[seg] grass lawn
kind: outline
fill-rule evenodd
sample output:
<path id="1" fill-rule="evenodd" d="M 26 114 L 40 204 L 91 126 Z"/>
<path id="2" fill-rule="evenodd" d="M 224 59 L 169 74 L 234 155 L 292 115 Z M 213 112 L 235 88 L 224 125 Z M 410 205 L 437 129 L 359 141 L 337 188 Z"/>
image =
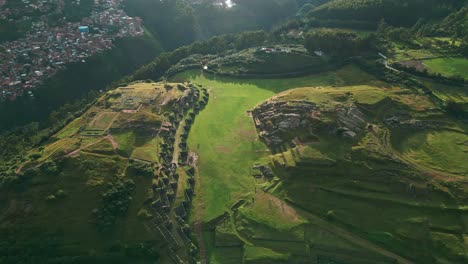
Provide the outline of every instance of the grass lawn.
<path id="1" fill-rule="evenodd" d="M 449 77 L 460 76 L 468 80 L 468 59 L 462 58 L 436 58 L 438 59 L 425 60 L 424 63 L 430 73 L 439 73 L 445 76 Z"/>

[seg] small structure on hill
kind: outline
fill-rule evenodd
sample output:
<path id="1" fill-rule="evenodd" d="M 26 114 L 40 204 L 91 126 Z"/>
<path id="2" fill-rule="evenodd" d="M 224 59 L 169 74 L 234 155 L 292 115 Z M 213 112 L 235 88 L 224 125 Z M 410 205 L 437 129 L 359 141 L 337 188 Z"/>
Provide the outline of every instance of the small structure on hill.
<path id="1" fill-rule="evenodd" d="M 87 26 L 79 26 L 79 32 L 84 33 L 89 33 L 89 27 Z"/>

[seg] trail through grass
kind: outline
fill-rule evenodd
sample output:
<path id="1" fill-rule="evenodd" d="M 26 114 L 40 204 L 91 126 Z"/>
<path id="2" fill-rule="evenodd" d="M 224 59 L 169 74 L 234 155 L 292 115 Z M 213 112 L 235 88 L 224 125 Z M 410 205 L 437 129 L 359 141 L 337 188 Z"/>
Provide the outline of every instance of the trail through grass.
<path id="1" fill-rule="evenodd" d="M 446 131 L 442 131 L 440 132 L 426 132 L 413 134 L 401 142 L 399 147 L 401 151 L 412 159 L 422 164 L 434 169 L 462 175 L 468 175 L 468 167 L 466 160 L 468 149 L 468 136 L 463 134 Z"/>

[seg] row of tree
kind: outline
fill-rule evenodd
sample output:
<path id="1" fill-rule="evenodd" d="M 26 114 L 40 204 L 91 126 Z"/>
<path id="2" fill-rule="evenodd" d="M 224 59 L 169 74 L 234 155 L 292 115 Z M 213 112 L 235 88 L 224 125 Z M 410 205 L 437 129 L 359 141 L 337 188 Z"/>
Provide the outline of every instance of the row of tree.
<path id="1" fill-rule="evenodd" d="M 329 55 L 348 56 L 356 55 L 365 51 L 369 50 L 371 47 L 371 40 L 368 38 L 362 38 L 356 34 L 352 32 L 344 30 L 335 29 L 322 28 L 307 32 L 305 39 L 305 47 L 310 53 L 314 53 L 316 51 L 320 51 L 324 52 Z"/>
<path id="2" fill-rule="evenodd" d="M 123 79 L 124 82 L 128 82 L 145 79 L 151 79 L 155 80 L 161 78 L 171 66 L 176 64 L 182 59 L 194 54 L 200 54 L 204 55 L 209 54 L 215 54 L 233 49 L 241 50 L 250 47 L 260 46 L 271 39 L 271 35 L 264 31 L 249 31 L 234 35 L 232 34 L 213 37 L 205 41 L 201 42 L 199 41 L 182 47 L 170 52 L 163 53 L 150 63 L 141 67 L 134 74 Z"/>

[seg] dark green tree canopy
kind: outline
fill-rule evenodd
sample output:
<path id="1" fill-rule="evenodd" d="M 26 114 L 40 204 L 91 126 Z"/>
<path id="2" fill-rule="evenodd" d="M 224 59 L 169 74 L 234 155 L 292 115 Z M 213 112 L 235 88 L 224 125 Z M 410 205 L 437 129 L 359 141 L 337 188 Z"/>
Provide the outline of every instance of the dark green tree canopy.
<path id="1" fill-rule="evenodd" d="M 307 33 L 305 41 L 305 46 L 309 52 L 320 51 L 334 55 L 353 55 L 358 53 L 364 49 L 365 45 L 365 41 L 360 37 L 354 33 L 343 30 L 333 29 L 328 29 L 325 28 L 313 30 Z"/>

